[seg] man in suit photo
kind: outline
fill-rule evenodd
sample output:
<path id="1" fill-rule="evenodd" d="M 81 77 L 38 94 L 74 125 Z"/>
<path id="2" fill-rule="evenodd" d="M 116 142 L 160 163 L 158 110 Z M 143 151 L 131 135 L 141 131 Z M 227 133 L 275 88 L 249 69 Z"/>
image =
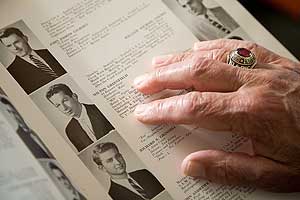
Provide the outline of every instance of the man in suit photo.
<path id="1" fill-rule="evenodd" d="M 239 26 L 234 20 L 223 8 L 219 6 L 211 8 L 206 7 L 202 0 L 175 0 L 179 5 L 189 13 L 193 17 L 190 17 L 190 23 L 191 23 L 189 27 L 197 38 L 200 40 L 210 40 L 214 39 L 223 38 L 239 27 Z M 163 0 L 166 1 L 168 0 Z"/>
<path id="2" fill-rule="evenodd" d="M 98 168 L 106 172 L 110 177 L 110 183 L 109 195 L 115 200 L 148 200 L 152 199 L 164 190 L 164 188 L 156 178 L 147 169 L 142 169 L 130 172 L 127 172 L 126 167 L 126 163 L 123 157 L 118 148 L 115 144 L 110 142 L 96 144 L 93 149 L 92 156 L 93 161 L 95 162 Z"/>
<path id="3" fill-rule="evenodd" d="M 46 94 L 46 97 L 52 105 L 65 115 L 71 118 L 65 129 L 65 133 L 71 142 L 79 152 L 108 133 L 115 128 L 112 125 L 98 109 L 94 104 L 90 105 L 81 103 L 78 98 L 77 94 L 72 91 L 67 85 L 60 83 L 50 86 Z"/>
<path id="4" fill-rule="evenodd" d="M 0 108 L 2 108 L 7 114 L 8 118 L 7 118 L 13 127 L 15 128 L 16 132 L 24 143 L 34 156 L 36 158 L 53 158 L 53 156 L 52 155 L 44 144 L 32 129 L 29 128 L 22 117 L 16 109 L 6 97 L 0 95 Z"/>
<path id="5" fill-rule="evenodd" d="M 55 183 L 58 183 L 59 189 L 60 189 L 67 200 L 86 200 L 86 199 L 73 185 L 69 179 L 61 169 L 53 162 L 49 162 L 48 164 L 51 171 L 51 177 L 55 178 Z"/>
<path id="6" fill-rule="evenodd" d="M 37 89 L 53 80 L 66 73 L 66 72 L 63 68 L 47 49 L 43 49 L 35 50 L 30 46 L 28 36 L 24 35 L 22 31 L 14 27 L 10 27 L 0 31 L 0 41 L 11 53 L 15 55 L 15 59 L 13 61 L 8 67 L 7 69 L 9 72 L 25 91 L 28 95 Z"/>

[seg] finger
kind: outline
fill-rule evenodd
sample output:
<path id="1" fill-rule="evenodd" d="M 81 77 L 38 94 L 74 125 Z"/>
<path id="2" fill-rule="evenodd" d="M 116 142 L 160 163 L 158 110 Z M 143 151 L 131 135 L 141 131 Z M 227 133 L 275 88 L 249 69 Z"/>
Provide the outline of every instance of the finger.
<path id="1" fill-rule="evenodd" d="M 135 87 L 141 92 L 147 94 L 152 94 L 161 91 L 165 89 L 185 89 L 193 87 L 196 91 L 234 91 L 236 90 L 249 80 L 251 80 L 255 75 L 255 70 L 248 70 L 236 67 L 233 67 L 227 64 L 218 61 L 205 58 L 195 58 L 182 62 L 173 64 L 160 68 L 156 69 L 152 72 L 141 76 L 136 78 L 134 82 Z"/>
<path id="2" fill-rule="evenodd" d="M 262 63 L 276 64 L 281 65 L 294 66 L 295 62 L 281 56 L 255 43 L 247 41 L 236 40 L 224 39 L 217 39 L 219 40 L 204 41 L 195 43 L 193 49 L 195 51 L 213 51 L 211 50 L 221 49 L 229 54 L 229 52 L 238 48 L 244 48 L 248 49 L 253 52 L 256 56 L 257 60 L 257 62 Z"/>
<path id="3" fill-rule="evenodd" d="M 197 51 L 197 56 L 214 60 L 217 60 L 224 63 L 227 63 L 228 51 L 224 49 L 213 49 L 211 50 L 202 50 L 198 52 Z M 253 69 L 251 70 L 264 69 L 273 69 L 278 68 L 278 65 L 269 64 L 263 63 L 257 63 Z M 279 67 L 282 68 L 282 66 Z"/>
<path id="4" fill-rule="evenodd" d="M 232 117 L 234 109 L 237 106 L 233 104 L 236 97 L 234 93 L 209 93 L 191 92 L 186 94 L 153 101 L 149 103 L 145 104 L 138 105 L 135 110 L 135 115 L 139 121 L 148 124 L 163 124 L 167 123 L 174 124 L 195 124 L 204 128 L 213 130 L 232 131 L 232 124 L 235 123 Z"/>
<path id="5" fill-rule="evenodd" d="M 243 153 L 231 153 L 215 150 L 206 150 L 193 153 L 186 157 L 182 163 L 182 171 L 187 175 L 209 180 L 218 183 L 232 185 L 241 185 L 254 186 L 268 190 L 285 192 L 294 191 L 300 191 L 299 173 L 298 175 L 285 166 L 263 157 L 253 156 Z"/>
<path id="6" fill-rule="evenodd" d="M 204 50 L 206 51 L 216 49 L 222 49 L 231 50 L 242 47 L 245 48 L 252 50 L 256 48 L 257 48 L 261 47 L 252 42 L 239 40 L 221 39 L 216 39 L 218 40 L 213 40 L 197 42 L 194 45 L 193 49 L 197 51 L 200 50 Z"/>
<path id="7" fill-rule="evenodd" d="M 189 49 L 180 53 L 163 55 L 157 56 L 152 59 L 152 66 L 155 68 L 160 67 L 171 64 L 172 63 L 179 62 L 191 57 L 193 54 L 193 50 L 212 51 L 210 50 L 222 49 L 227 52 L 237 48 L 240 46 L 241 47 L 252 49 L 251 47 L 255 45 L 254 43 L 243 41 L 235 40 L 221 39 L 217 39 L 219 40 L 204 41 L 195 43 L 192 51 Z"/>
<path id="8" fill-rule="evenodd" d="M 152 60 L 152 67 L 154 68 L 158 68 L 174 63 L 180 62 L 192 57 L 193 55 L 193 51 L 189 49 L 189 50 L 184 51 L 179 53 L 173 54 L 163 55 L 154 57 Z"/>

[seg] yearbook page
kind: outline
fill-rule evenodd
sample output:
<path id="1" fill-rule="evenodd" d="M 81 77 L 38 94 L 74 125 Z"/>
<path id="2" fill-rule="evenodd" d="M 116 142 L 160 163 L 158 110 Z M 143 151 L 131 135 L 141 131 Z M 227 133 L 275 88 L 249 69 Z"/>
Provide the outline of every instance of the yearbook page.
<path id="1" fill-rule="evenodd" d="M 35 155 L 39 158 L 40 164 L 38 162 L 22 142 L 28 142 L 29 132 L 28 133 L 28 137 L 25 139 L 27 133 L 23 132 L 21 133 L 22 128 L 19 128 L 18 123 L 22 121 L 15 117 L 16 113 L 8 100 L 2 95 L 0 95 L 0 130 L 1 134 L 0 139 L 0 155 L 1 161 L 0 172 L 1 176 L 0 181 L 0 193 L 1 199 L 8 199 L 12 200 L 25 199 L 46 199 L 53 200 L 66 199 L 54 183 L 40 165 L 42 162 L 45 168 L 50 165 L 50 160 L 48 154 L 41 149 L 34 151 Z M 25 136 L 23 141 L 18 136 L 19 133 Z M 57 166 L 55 162 L 51 163 L 56 166 Z M 36 147 L 32 146 L 30 147 L 33 149 Z"/>
<path id="2" fill-rule="evenodd" d="M 27 124 L 21 115 L 0 87 L 0 113 L 1 135 L 0 139 L 1 147 L 1 160 L 3 164 L 0 168 L 1 180 L 0 193 L 1 199 L 8 199 L 12 200 L 23 199 L 33 199 L 58 200 L 62 199 L 71 200 L 86 200 L 87 198 L 83 193 L 79 191 L 76 185 L 66 174 L 63 169 L 49 150 L 40 139 L 33 129 L 29 126 Z M 102 197 L 109 199 L 102 188 Z"/>
<path id="3" fill-rule="evenodd" d="M 235 1 L 222 1 L 204 0 L 202 5 L 208 9 L 207 16 L 202 16 L 198 13 L 201 9 L 187 9 L 187 1 L 175 0 L 76 0 L 30 1 L 26 2 L 3 0 L 0 9 L 0 37 L 1 41 L 0 50 L 0 84 L 21 112 L 28 116 L 28 122 L 37 132 L 53 154 L 82 190 L 94 200 L 100 192 L 98 188 L 103 187 L 106 193 L 113 199 L 154 199 L 158 200 L 179 199 L 257 199 L 257 195 L 263 199 L 270 197 L 274 199 L 296 199 L 300 196 L 281 196 L 259 191 L 250 187 L 233 187 L 217 185 L 207 181 L 185 177 L 179 172 L 180 164 L 184 157 L 194 151 L 211 148 L 232 151 L 240 151 L 251 152 L 251 144 L 247 139 L 231 133 L 216 133 L 193 127 L 174 126 L 170 124 L 155 126 L 143 125 L 132 116 L 136 105 L 170 94 L 169 90 L 154 96 L 141 95 L 131 84 L 135 77 L 150 70 L 151 58 L 156 55 L 173 53 L 190 49 L 196 41 L 223 38 L 253 40 L 282 54 L 293 57 Z M 258 32 L 259 36 L 246 29 L 248 24 Z M 173 91 L 178 94 L 186 91 Z"/>

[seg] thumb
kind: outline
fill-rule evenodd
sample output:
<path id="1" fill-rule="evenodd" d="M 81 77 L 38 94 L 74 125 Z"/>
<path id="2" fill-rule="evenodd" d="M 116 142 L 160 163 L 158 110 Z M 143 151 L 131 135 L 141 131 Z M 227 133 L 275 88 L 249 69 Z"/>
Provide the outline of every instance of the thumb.
<path id="1" fill-rule="evenodd" d="M 300 191 L 300 175 L 286 166 L 264 157 L 253 156 L 243 153 L 232 153 L 215 150 L 206 150 L 193 153 L 186 157 L 182 163 L 182 171 L 186 175 L 209 180 L 217 183 L 233 185 L 244 185 L 253 186 L 267 190 L 284 192 L 295 191 Z"/>

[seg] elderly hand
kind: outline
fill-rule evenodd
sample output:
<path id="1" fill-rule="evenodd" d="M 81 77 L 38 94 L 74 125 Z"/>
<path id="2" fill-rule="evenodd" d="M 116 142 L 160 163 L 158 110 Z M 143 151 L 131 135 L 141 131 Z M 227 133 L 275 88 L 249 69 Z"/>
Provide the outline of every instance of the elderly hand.
<path id="1" fill-rule="evenodd" d="M 196 43 L 193 50 L 176 55 L 170 55 L 158 57 L 153 60 L 154 71 L 136 78 L 134 84 L 139 91 L 146 94 L 153 94 L 166 89 L 182 89 L 193 88 L 193 91 L 183 95 L 157 100 L 147 104 L 139 105 L 135 111 L 136 118 L 144 123 L 153 124 L 171 123 L 176 124 L 192 124 L 215 130 L 230 131 L 251 138 L 255 155 L 250 155 L 243 153 L 232 153 L 216 150 L 208 150 L 196 152 L 186 157 L 182 164 L 183 172 L 187 175 L 210 180 L 217 183 L 239 185 L 251 185 L 268 190 L 283 192 L 300 191 L 300 64 L 278 55 L 254 43 L 243 41 L 221 39 Z M 226 64 L 226 58 L 229 52 L 242 46 L 250 50 L 256 55 L 258 63 L 254 69 L 248 69 L 236 67 Z"/>

